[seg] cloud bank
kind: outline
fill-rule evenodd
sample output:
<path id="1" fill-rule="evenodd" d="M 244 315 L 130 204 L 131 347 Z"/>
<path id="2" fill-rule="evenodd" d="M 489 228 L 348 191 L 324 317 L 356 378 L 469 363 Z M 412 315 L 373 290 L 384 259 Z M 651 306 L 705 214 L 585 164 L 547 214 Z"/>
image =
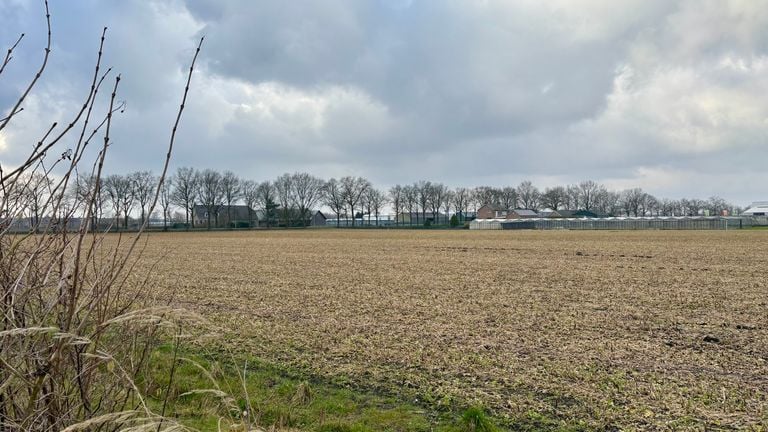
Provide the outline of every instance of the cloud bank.
<path id="1" fill-rule="evenodd" d="M 109 164 L 115 172 L 158 167 L 196 39 L 204 33 L 206 41 L 180 134 L 174 165 L 230 169 L 247 178 L 268 179 L 287 171 L 307 171 L 320 176 L 365 175 L 381 187 L 424 178 L 453 185 L 514 184 L 529 178 L 541 187 L 593 178 L 615 187 L 643 187 L 655 195 L 672 197 L 720 195 L 740 203 L 765 198 L 768 116 L 768 3 L 764 1 L 501 1 L 457 2 L 328 0 L 294 2 L 189 0 L 56 3 L 52 4 L 55 43 L 50 68 L 14 126 L 0 136 L 0 161 L 12 164 L 34 143 L 48 122 L 66 120 L 85 94 L 101 28 L 109 26 L 105 61 L 125 78 L 121 94 L 128 108 L 117 121 Z M 40 59 L 44 30 L 41 2 L 14 0 L 0 11 L 0 40 L 10 45 L 20 32 L 28 33 L 7 73 L 0 77 L 0 108 L 5 111 Z"/>

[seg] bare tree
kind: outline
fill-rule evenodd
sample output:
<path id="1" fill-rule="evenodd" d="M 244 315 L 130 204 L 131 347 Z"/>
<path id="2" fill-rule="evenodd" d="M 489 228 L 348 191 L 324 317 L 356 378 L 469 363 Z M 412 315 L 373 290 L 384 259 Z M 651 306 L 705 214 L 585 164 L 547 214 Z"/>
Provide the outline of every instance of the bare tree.
<path id="1" fill-rule="evenodd" d="M 466 218 L 466 214 L 471 198 L 471 190 L 463 187 L 458 187 L 452 195 L 452 200 L 454 208 L 460 215 L 459 218 L 462 223 Z"/>
<path id="2" fill-rule="evenodd" d="M 368 223 L 370 226 L 370 217 L 373 213 L 375 217 L 377 227 L 379 224 L 379 214 L 387 202 L 385 194 L 376 188 L 370 187 L 364 192 L 363 200 L 368 216 Z"/>
<path id="3" fill-rule="evenodd" d="M 446 221 L 449 222 L 450 220 L 450 212 L 452 208 L 456 209 L 453 206 L 454 198 L 454 192 L 446 188 L 446 193 L 444 198 L 443 205 L 444 214 L 446 215 Z"/>
<path id="4" fill-rule="evenodd" d="M 107 200 L 111 205 L 112 209 L 114 213 L 114 223 L 116 227 L 119 227 L 120 213 L 120 199 L 118 198 L 117 185 L 114 183 L 117 183 L 116 178 L 120 176 L 117 175 L 110 175 L 104 179 L 103 184 L 103 189 L 107 196 Z"/>
<path id="5" fill-rule="evenodd" d="M 371 223 L 371 218 L 373 215 L 373 211 L 372 202 L 368 200 L 369 196 L 368 195 L 374 191 L 374 188 L 369 188 L 363 195 L 361 199 L 360 205 L 362 209 L 362 213 L 365 218 L 367 215 L 367 223 L 370 227 Z"/>
<path id="6" fill-rule="evenodd" d="M 154 197 L 153 193 L 157 187 L 157 181 L 151 171 L 141 171 L 133 173 L 129 176 L 133 184 L 133 190 L 136 201 L 139 205 L 141 211 L 140 216 L 141 224 L 144 224 L 146 217 L 146 208 L 150 201 Z"/>
<path id="7" fill-rule="evenodd" d="M 544 192 L 541 196 L 540 200 L 543 207 L 556 211 L 560 209 L 566 205 L 567 199 L 567 193 L 566 189 L 562 186 L 557 186 L 550 188 L 546 188 Z"/>
<path id="8" fill-rule="evenodd" d="M 621 204 L 626 216 L 638 216 L 642 201 L 644 197 L 644 192 L 639 188 L 634 188 L 622 191 L 620 200 Z"/>
<path id="9" fill-rule="evenodd" d="M 322 202 L 336 213 L 337 227 L 340 227 L 340 219 L 344 211 L 346 204 L 342 183 L 334 178 L 332 178 L 324 184 L 322 192 Z"/>
<path id="10" fill-rule="evenodd" d="M 417 202 L 421 216 L 421 221 L 417 220 L 417 224 L 425 222 L 426 218 L 426 213 L 428 208 L 430 196 L 431 188 L 432 184 L 428 181 L 421 180 L 413 185 L 414 189 L 416 193 Z"/>
<path id="11" fill-rule="evenodd" d="M 613 191 L 609 191 L 602 187 L 595 196 L 593 209 L 600 213 L 610 215 L 615 215 L 620 213 L 620 193 Z"/>
<path id="12" fill-rule="evenodd" d="M 172 204 L 171 195 L 173 188 L 173 184 L 175 180 L 173 177 L 168 177 L 165 181 L 160 184 L 160 193 L 159 197 L 160 203 L 162 209 L 163 221 L 163 228 L 166 232 L 168 228 L 168 221 L 170 217 L 170 211 Z"/>
<path id="13" fill-rule="evenodd" d="M 401 213 L 404 205 L 403 188 L 401 185 L 397 184 L 389 189 L 389 200 L 392 204 L 393 209 L 395 217 L 395 224 L 398 225 Z"/>
<path id="14" fill-rule="evenodd" d="M 578 210 L 582 208 L 580 198 L 581 194 L 580 189 L 577 185 L 568 185 L 566 188 L 566 200 L 563 206 L 567 209 L 574 210 Z"/>
<path id="15" fill-rule="evenodd" d="M 578 198 L 578 202 L 581 209 L 588 211 L 592 210 L 595 204 L 596 197 L 603 187 L 599 184 L 591 180 L 583 181 L 576 186 L 576 191 Z"/>
<path id="16" fill-rule="evenodd" d="M 78 175 L 75 179 L 75 196 L 76 202 L 81 204 L 84 217 L 90 219 L 89 224 L 89 229 L 93 230 L 97 230 L 100 224 L 103 213 L 103 207 L 107 195 L 103 192 L 102 179 L 93 175 Z M 131 198 L 129 205 L 133 202 L 132 193 Z M 126 215 L 126 228 L 127 226 L 127 213 Z M 127 204 L 124 201 L 123 205 Z"/>
<path id="17" fill-rule="evenodd" d="M 661 215 L 666 216 L 676 216 L 677 214 L 676 209 L 677 211 L 677 204 L 675 200 L 664 198 L 659 203 L 659 210 Z"/>
<path id="18" fill-rule="evenodd" d="M 540 193 L 539 191 L 530 181 L 526 180 L 518 184 L 517 190 L 520 202 L 523 208 L 536 211 L 539 203 Z"/>
<path id="19" fill-rule="evenodd" d="M 348 207 L 352 218 L 352 226 L 355 226 L 355 210 L 360 203 L 364 194 L 371 185 L 369 181 L 361 177 L 355 177 L 347 176 L 340 179 L 341 189 L 344 200 Z"/>
<path id="20" fill-rule="evenodd" d="M 279 206 L 274 185 L 270 181 L 265 181 L 258 184 L 256 192 L 256 204 L 260 210 L 261 209 L 265 219 L 265 224 L 267 228 L 270 228 L 272 220 L 274 219 L 276 210 Z"/>
<path id="21" fill-rule="evenodd" d="M 479 186 L 474 189 L 473 193 L 475 201 L 477 206 L 492 205 L 499 204 L 501 191 L 500 190 L 490 186 Z"/>
<path id="22" fill-rule="evenodd" d="M 244 203 L 247 208 L 249 219 L 249 227 L 253 227 L 253 222 L 254 216 L 253 212 L 259 200 L 259 184 L 252 180 L 246 180 L 242 182 L 242 195 Z"/>
<path id="23" fill-rule="evenodd" d="M 298 211 L 298 215 L 303 226 L 307 226 L 307 222 L 311 216 L 309 213 L 322 197 L 322 189 L 324 184 L 323 180 L 306 173 L 296 173 L 291 176 L 290 189 L 292 202 Z"/>
<path id="24" fill-rule="evenodd" d="M 416 185 L 407 185 L 403 187 L 403 195 L 405 208 L 407 208 L 408 212 L 409 225 L 413 225 L 413 215 L 418 213 L 418 193 Z"/>
<path id="25" fill-rule="evenodd" d="M 434 223 L 439 223 L 439 216 L 440 210 L 445 202 L 446 202 L 449 190 L 443 183 L 435 183 L 434 184 L 430 184 L 427 190 L 428 194 L 427 196 L 429 207 L 432 213 Z"/>
<path id="26" fill-rule="evenodd" d="M 107 196 L 109 201 L 112 205 L 115 215 L 115 226 L 119 229 L 121 212 L 125 213 L 125 229 L 128 224 L 127 216 L 130 211 L 130 207 L 132 206 L 134 189 L 131 180 L 126 176 L 114 174 L 105 178 L 103 182 L 103 189 Z M 124 206 L 128 206 L 127 211 L 123 211 Z"/>
<path id="27" fill-rule="evenodd" d="M 292 176 L 288 172 L 275 179 L 274 186 L 277 193 L 277 197 L 281 208 L 280 212 L 283 223 L 286 227 L 290 226 L 291 212 L 291 205 L 292 201 L 291 197 L 292 191 Z"/>
<path id="28" fill-rule="evenodd" d="M 513 187 L 507 186 L 498 191 L 497 196 L 498 204 L 500 204 L 503 209 L 508 211 L 516 208 L 518 201 L 518 191 Z"/>
<path id="29" fill-rule="evenodd" d="M 240 199 L 242 194 L 241 187 L 241 180 L 231 171 L 225 171 L 221 178 L 221 186 L 224 197 L 224 202 L 226 202 L 227 218 L 227 225 L 231 228 L 233 224 L 231 209 L 232 205 Z"/>
<path id="30" fill-rule="evenodd" d="M 183 208 L 185 212 L 185 223 L 188 230 L 191 226 L 191 222 L 190 218 L 195 216 L 193 214 L 195 204 L 198 196 L 198 189 L 199 176 L 195 169 L 188 167 L 182 167 L 177 169 L 174 179 L 171 197 L 173 204 Z"/>
<path id="31" fill-rule="evenodd" d="M 646 193 L 642 208 L 643 215 L 654 216 L 659 216 L 660 207 L 660 203 L 657 198 L 650 194 Z M 713 215 L 720 215 L 719 211 L 714 213 L 710 213 Z"/>
<path id="32" fill-rule="evenodd" d="M 712 216 L 722 215 L 732 207 L 726 200 L 718 196 L 712 196 L 707 200 L 706 204 L 707 208 Z"/>
<path id="33" fill-rule="evenodd" d="M 218 225 L 218 214 L 223 203 L 225 196 L 222 186 L 222 177 L 220 173 L 210 169 L 206 169 L 200 173 L 198 185 L 198 194 L 201 204 L 206 208 L 207 228 L 211 229 L 212 218 L 215 218 L 216 225 Z"/>
<path id="34" fill-rule="evenodd" d="M 39 225 L 46 203 L 50 196 L 51 187 L 54 183 L 49 177 L 39 172 L 35 172 L 28 175 L 20 176 L 19 181 L 23 185 L 22 194 L 22 198 L 29 211 L 29 220 L 30 228 Z"/>

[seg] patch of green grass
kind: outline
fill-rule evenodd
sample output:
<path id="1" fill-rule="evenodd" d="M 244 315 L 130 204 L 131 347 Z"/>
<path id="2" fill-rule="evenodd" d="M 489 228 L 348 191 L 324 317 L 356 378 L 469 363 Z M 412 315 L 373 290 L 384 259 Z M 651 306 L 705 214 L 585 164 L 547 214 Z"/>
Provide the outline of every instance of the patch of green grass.
<path id="1" fill-rule="evenodd" d="M 265 363 L 249 359 L 243 380 L 243 358 L 236 367 L 233 360 L 225 361 L 213 357 L 185 352 L 178 357 L 192 360 L 178 360 L 171 394 L 180 397 L 170 399 L 166 414 L 186 425 L 204 431 L 215 431 L 220 417 L 224 417 L 223 430 L 241 421 L 242 412 L 253 411 L 249 414 L 261 428 L 293 428 L 312 431 L 455 431 L 456 418 L 449 413 L 436 416 L 412 404 L 397 402 L 383 396 L 350 390 L 285 371 Z M 145 381 L 149 389 L 149 402 L 158 412 L 161 406 L 173 356 L 172 348 L 162 347 L 152 355 L 150 375 Z M 188 391 L 214 388 L 232 396 L 231 411 L 223 400 L 212 392 L 182 395 Z M 193 362 L 210 372 L 209 376 Z"/>
<path id="2" fill-rule="evenodd" d="M 323 381 L 306 376 L 299 372 L 280 367 L 251 358 L 227 358 L 222 354 L 200 353 L 184 350 L 178 356 L 173 385 L 166 413 L 188 427 L 203 431 L 216 431 L 222 418 L 221 430 L 238 430 L 245 417 L 261 428 L 288 429 L 329 432 L 395 431 L 438 432 L 489 432 L 503 430 L 500 424 L 513 430 L 536 431 L 540 430 L 559 431 L 584 430 L 579 428 L 565 427 L 562 423 L 534 413 L 508 423 L 491 417 L 483 408 L 473 407 L 461 412 L 456 409 L 438 410 L 419 406 L 387 396 L 342 387 L 335 380 Z M 149 403 L 158 413 L 162 405 L 170 367 L 173 361 L 173 347 L 163 346 L 152 354 L 150 372 L 143 380 Z"/>
<path id="3" fill-rule="evenodd" d="M 496 432 L 496 427 L 482 408 L 478 407 L 471 407 L 464 412 L 461 419 L 465 432 Z"/>

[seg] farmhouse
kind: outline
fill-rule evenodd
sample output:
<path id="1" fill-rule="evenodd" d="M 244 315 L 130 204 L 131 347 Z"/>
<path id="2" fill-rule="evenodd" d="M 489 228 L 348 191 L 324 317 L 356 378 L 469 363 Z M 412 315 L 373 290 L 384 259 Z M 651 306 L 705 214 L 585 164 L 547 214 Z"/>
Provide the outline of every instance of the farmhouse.
<path id="1" fill-rule="evenodd" d="M 477 210 L 477 219 L 497 219 L 506 218 L 508 210 L 497 204 L 485 204 Z"/>

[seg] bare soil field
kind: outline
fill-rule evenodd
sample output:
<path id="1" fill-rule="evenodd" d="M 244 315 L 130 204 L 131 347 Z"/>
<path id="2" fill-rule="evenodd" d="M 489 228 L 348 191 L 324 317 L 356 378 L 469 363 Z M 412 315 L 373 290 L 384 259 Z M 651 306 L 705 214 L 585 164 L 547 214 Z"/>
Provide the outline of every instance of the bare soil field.
<path id="1" fill-rule="evenodd" d="M 594 429 L 765 429 L 768 425 L 768 232 L 552 232 L 373 230 L 327 230 L 151 234 L 144 258 L 155 265 L 151 285 L 163 296 L 173 295 L 177 304 L 198 311 L 232 332 L 222 343 L 268 360 L 300 368 L 333 380 L 395 395 L 438 409 L 481 404 L 511 424 L 537 418 L 583 424 Z"/>

